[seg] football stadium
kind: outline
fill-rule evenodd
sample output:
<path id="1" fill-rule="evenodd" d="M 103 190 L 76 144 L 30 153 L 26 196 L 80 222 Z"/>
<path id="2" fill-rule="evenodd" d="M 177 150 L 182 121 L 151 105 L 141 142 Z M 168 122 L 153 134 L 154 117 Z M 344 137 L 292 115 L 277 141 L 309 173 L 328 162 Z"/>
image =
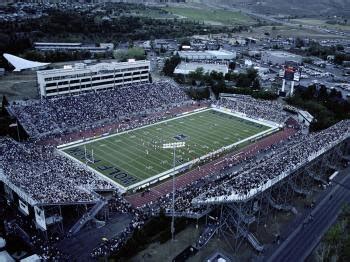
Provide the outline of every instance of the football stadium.
<path id="1" fill-rule="evenodd" d="M 151 181 L 156 181 L 165 177 L 173 171 L 173 150 L 163 149 L 164 144 L 181 141 L 185 142 L 185 147 L 179 148 L 177 153 L 175 170 L 185 170 L 190 168 L 197 162 L 206 158 L 211 159 L 216 158 L 220 154 L 224 154 L 232 150 L 236 150 L 244 145 L 251 143 L 279 128 L 260 121 L 240 117 L 234 114 L 217 109 L 205 109 L 195 112 L 186 112 L 180 116 L 135 129 L 65 147 L 60 148 L 63 152 L 92 168 L 95 172 L 100 173 L 117 183 L 125 189 L 129 189 L 139 185 L 143 185 Z"/>
<path id="2" fill-rule="evenodd" d="M 186 250 L 190 250 L 191 256 L 200 251 L 213 239 L 223 239 L 232 252 L 238 252 L 244 243 L 248 243 L 251 251 L 260 255 L 275 237 L 271 217 L 279 213 L 287 213 L 289 217 L 296 215 L 301 208 L 294 203 L 329 184 L 330 174 L 334 174 L 350 160 L 350 121 L 345 120 L 318 132 L 309 132 L 304 111 L 277 101 L 255 99 L 249 95 L 221 94 L 219 99 L 193 100 L 189 97 L 186 88 L 172 81 L 140 82 L 135 78 L 132 83 L 116 87 L 114 81 L 108 80 L 108 89 L 103 83 L 96 90 L 35 100 L 14 101 L 5 105 L 6 112 L 14 119 L 18 134 L 18 141 L 10 137 L 0 138 L 0 173 L 1 189 L 8 204 L 18 210 L 27 222 L 17 226 L 38 240 L 35 244 L 45 248 L 40 254 L 49 260 L 87 261 L 122 255 L 125 250 L 133 250 L 140 236 L 144 240 L 150 233 L 149 224 L 166 231 L 158 232 L 169 239 L 178 237 L 179 227 L 174 221 L 196 226 L 191 235 L 196 238 Z M 115 74 L 104 70 L 101 74 Z M 28 139 L 20 141 L 24 134 Z M 177 254 L 171 254 L 174 261 Z M 49 238 L 52 242 L 42 241 Z"/>

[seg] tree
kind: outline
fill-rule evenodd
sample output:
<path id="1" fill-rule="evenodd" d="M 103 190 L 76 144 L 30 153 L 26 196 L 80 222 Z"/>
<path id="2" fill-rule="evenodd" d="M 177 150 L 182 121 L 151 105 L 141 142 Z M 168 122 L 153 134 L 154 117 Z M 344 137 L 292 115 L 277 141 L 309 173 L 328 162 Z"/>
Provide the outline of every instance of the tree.
<path id="1" fill-rule="evenodd" d="M 237 84 L 236 82 L 237 87 L 251 88 L 254 82 L 258 77 L 258 75 L 257 70 L 256 70 L 253 68 L 248 68 L 246 72 L 247 73 L 240 73 L 237 77 Z"/>
<path id="2" fill-rule="evenodd" d="M 218 99 L 220 93 L 223 93 L 226 89 L 226 85 L 224 81 L 225 80 L 221 80 L 216 82 L 211 86 L 212 91 L 214 94 L 216 99 Z"/>
<path id="3" fill-rule="evenodd" d="M 248 68 L 246 72 L 247 77 L 252 81 L 254 81 L 258 76 L 258 71 L 256 69 L 252 68 Z"/>
<path id="4" fill-rule="evenodd" d="M 255 90 L 260 90 L 261 86 L 260 87 L 260 82 L 258 78 L 255 78 L 252 85 L 252 89 Z"/>
<path id="5" fill-rule="evenodd" d="M 230 70 L 234 70 L 236 66 L 236 63 L 234 62 L 230 62 L 229 64 L 229 68 Z"/>
<path id="6" fill-rule="evenodd" d="M 197 67 L 195 71 L 189 73 L 189 75 L 188 75 L 191 80 L 194 80 L 198 82 L 203 81 L 204 77 L 204 71 L 203 67 L 199 67 L 198 69 Z"/>
<path id="7" fill-rule="evenodd" d="M 296 89 L 295 95 L 292 97 L 287 99 L 287 102 L 291 104 L 302 108 L 310 113 L 314 116 L 316 121 L 312 122 L 310 128 L 311 131 L 321 130 L 330 126 L 343 119 L 350 118 L 350 102 L 344 99 L 339 91 L 333 90 L 328 93 L 325 87 L 321 86 L 318 90 L 315 85 L 312 85 L 307 88 L 300 88 Z"/>
<path id="8" fill-rule="evenodd" d="M 315 252 L 316 258 L 317 256 L 317 261 L 323 262 L 324 261 L 328 261 L 330 255 L 331 247 L 329 244 L 325 243 L 320 243 L 320 245 L 316 248 Z"/>
<path id="9" fill-rule="evenodd" d="M 9 105 L 9 103 L 5 95 L 3 95 L 2 102 L 2 106 L 4 107 Z"/>
<path id="10" fill-rule="evenodd" d="M 295 41 L 295 47 L 300 48 L 305 46 L 305 44 L 303 40 L 301 38 L 297 37 Z"/>
<path id="11" fill-rule="evenodd" d="M 208 87 L 201 88 L 195 87 L 191 87 L 189 90 L 189 95 L 192 99 L 196 100 L 209 99 L 210 97 L 210 92 Z"/>
<path id="12" fill-rule="evenodd" d="M 181 59 L 177 53 L 176 55 L 169 58 L 165 61 L 163 69 L 163 73 L 167 76 L 173 76 L 174 71 L 176 67 L 181 61 Z"/>
<path id="13" fill-rule="evenodd" d="M 340 44 L 337 44 L 336 46 L 336 50 L 339 51 L 344 51 L 344 46 Z"/>

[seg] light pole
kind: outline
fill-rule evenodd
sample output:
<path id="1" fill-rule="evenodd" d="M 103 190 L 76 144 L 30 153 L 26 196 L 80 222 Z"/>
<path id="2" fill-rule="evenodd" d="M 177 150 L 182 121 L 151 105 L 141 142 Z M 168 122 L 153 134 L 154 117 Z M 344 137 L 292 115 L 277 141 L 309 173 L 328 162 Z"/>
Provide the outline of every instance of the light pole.
<path id="1" fill-rule="evenodd" d="M 171 229 L 172 239 L 174 242 L 175 224 L 174 226 L 175 214 L 175 177 L 176 159 L 176 148 L 184 147 L 185 146 L 185 142 L 172 142 L 174 143 L 169 143 L 163 144 L 163 149 L 173 149 L 173 163 L 172 190 L 172 214 Z"/>

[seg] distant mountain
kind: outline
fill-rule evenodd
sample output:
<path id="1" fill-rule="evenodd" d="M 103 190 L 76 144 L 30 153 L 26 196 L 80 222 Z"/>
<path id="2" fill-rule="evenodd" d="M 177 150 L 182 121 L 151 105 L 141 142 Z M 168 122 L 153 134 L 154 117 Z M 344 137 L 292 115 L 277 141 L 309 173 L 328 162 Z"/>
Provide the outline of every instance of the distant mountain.
<path id="1" fill-rule="evenodd" d="M 216 4 L 223 5 L 239 7 L 250 9 L 261 13 L 278 15 L 279 14 L 287 14 L 303 16 L 315 16 L 319 15 L 326 16 L 330 15 L 345 16 L 350 17 L 350 0 L 260 0 L 262 1 L 256 0 L 200 0 L 201 2 L 206 3 L 212 5 Z M 188 2 L 198 2 L 198 0 L 188 0 Z"/>

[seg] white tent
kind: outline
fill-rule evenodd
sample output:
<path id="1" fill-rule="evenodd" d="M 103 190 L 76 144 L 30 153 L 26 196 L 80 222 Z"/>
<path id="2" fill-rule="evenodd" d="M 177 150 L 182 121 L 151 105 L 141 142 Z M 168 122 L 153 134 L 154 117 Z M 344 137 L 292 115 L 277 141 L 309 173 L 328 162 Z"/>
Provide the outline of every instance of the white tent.
<path id="1" fill-rule="evenodd" d="M 6 60 L 12 65 L 15 67 L 14 71 L 18 72 L 27 69 L 37 69 L 48 66 L 51 63 L 44 63 L 33 61 L 27 60 L 10 54 L 4 53 L 3 55 Z"/>

